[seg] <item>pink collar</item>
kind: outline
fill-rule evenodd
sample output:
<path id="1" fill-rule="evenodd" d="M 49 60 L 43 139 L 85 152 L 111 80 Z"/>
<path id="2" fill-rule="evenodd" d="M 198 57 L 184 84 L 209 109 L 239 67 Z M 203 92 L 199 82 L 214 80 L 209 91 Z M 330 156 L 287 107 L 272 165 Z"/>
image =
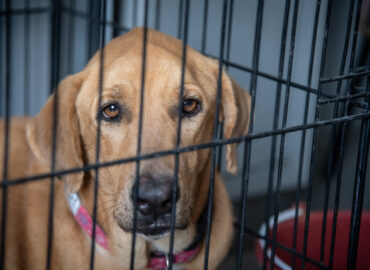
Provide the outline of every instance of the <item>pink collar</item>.
<path id="1" fill-rule="evenodd" d="M 169 260 L 168 255 L 160 252 L 154 252 L 152 253 L 151 253 L 147 268 L 156 269 L 166 269 L 169 265 Z M 201 245 L 201 243 L 199 243 L 195 248 L 188 250 L 183 251 L 174 255 L 173 258 L 173 262 L 174 264 L 185 263 L 191 261 L 198 253 L 200 249 Z"/>
<path id="2" fill-rule="evenodd" d="M 92 219 L 85 207 L 83 206 L 77 193 L 72 193 L 67 196 L 68 203 L 70 207 L 73 214 L 83 230 L 84 230 L 86 234 L 92 237 L 93 220 Z M 102 247 L 107 250 L 109 250 L 107 237 L 103 231 L 97 223 L 95 225 L 95 241 Z"/>
<path id="3" fill-rule="evenodd" d="M 77 193 L 72 193 L 67 196 L 68 203 L 74 216 L 79 224 L 86 234 L 92 237 L 92 230 L 93 222 L 91 217 L 86 209 L 82 204 L 80 199 Z M 169 262 L 168 255 L 160 252 L 151 253 L 147 267 L 153 269 L 167 269 Z M 184 263 L 189 261 L 193 259 L 198 253 L 200 249 L 201 245 L 201 241 L 193 248 L 183 251 L 174 255 L 173 260 L 174 264 Z M 96 230 L 95 241 L 102 247 L 107 250 L 109 250 L 107 237 L 103 231 L 97 223 L 95 225 Z"/>

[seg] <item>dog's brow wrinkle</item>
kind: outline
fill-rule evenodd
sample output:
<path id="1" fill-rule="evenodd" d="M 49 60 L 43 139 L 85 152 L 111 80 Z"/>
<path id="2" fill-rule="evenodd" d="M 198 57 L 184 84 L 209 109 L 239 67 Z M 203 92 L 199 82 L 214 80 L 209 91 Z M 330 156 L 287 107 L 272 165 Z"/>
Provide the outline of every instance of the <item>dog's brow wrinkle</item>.
<path id="1" fill-rule="evenodd" d="M 172 120 L 176 120 L 178 117 L 178 106 L 176 105 L 172 105 L 168 110 L 168 112 Z"/>
<path id="2" fill-rule="evenodd" d="M 130 109 L 124 104 L 121 104 L 121 108 L 123 117 L 127 120 L 127 121 L 129 124 L 132 120 L 132 113 Z"/>
<path id="3" fill-rule="evenodd" d="M 109 89 L 107 90 L 105 90 L 102 96 L 103 100 L 115 99 L 119 99 L 123 98 L 123 96 L 121 92 L 116 91 Z"/>
<path id="4" fill-rule="evenodd" d="M 112 91 L 116 92 L 114 93 L 119 93 L 120 94 L 123 89 L 123 85 L 121 84 L 118 84 L 114 85 L 112 88 L 111 86 Z"/>

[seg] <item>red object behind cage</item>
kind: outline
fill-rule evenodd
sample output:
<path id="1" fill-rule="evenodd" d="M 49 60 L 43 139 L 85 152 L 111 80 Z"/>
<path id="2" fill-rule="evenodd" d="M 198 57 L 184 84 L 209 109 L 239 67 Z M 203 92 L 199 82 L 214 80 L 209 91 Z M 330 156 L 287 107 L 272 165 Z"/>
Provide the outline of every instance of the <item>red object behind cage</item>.
<path id="1" fill-rule="evenodd" d="M 351 211 L 346 210 L 338 211 L 338 216 L 336 228 L 335 243 L 333 261 L 333 269 L 347 269 L 347 261 L 349 241 L 351 216 Z M 321 243 L 321 235 L 323 220 L 323 211 L 311 211 L 310 218 L 307 245 L 307 257 L 315 261 L 320 262 Z M 370 211 L 363 211 L 362 215 L 356 265 L 356 269 L 370 269 Z M 289 248 L 293 248 L 294 221 L 295 207 L 280 213 L 279 216 L 276 238 L 277 243 L 281 244 Z M 274 269 L 292 269 L 292 254 L 276 246 L 275 253 L 276 251 Z M 298 217 L 296 251 L 302 255 L 303 249 L 305 218 L 305 208 L 300 205 Z M 325 266 L 329 265 L 330 250 L 333 219 L 333 211 L 328 211 L 324 249 L 324 262 Z M 263 264 L 265 240 L 259 239 L 256 245 L 256 256 L 259 263 Z M 296 255 L 294 269 L 300 269 L 302 265 L 302 259 Z M 269 238 L 272 238 L 274 216 L 269 219 Z M 319 269 L 318 266 L 306 261 L 305 264 L 306 269 Z M 271 251 L 271 244 L 269 244 L 267 255 L 268 259 L 268 266 L 270 265 Z M 265 235 L 266 226 L 264 223 L 260 229 L 260 235 Z"/>

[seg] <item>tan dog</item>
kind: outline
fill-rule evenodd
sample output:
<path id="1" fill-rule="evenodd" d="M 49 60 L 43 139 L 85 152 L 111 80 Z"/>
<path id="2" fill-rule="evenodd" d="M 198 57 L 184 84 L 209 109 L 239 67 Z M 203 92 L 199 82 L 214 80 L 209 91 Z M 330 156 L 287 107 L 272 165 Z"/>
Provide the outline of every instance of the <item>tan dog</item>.
<path id="1" fill-rule="evenodd" d="M 58 87 L 59 114 L 57 132 L 56 170 L 63 170 L 96 163 L 96 142 L 98 118 L 101 118 L 100 151 L 99 162 L 106 162 L 135 156 L 137 152 L 141 81 L 143 29 L 136 29 L 111 41 L 104 49 L 104 77 L 101 106 L 99 106 L 99 86 L 100 52 L 95 55 L 84 70 L 63 80 Z M 99 183 L 97 207 L 97 222 L 106 236 L 108 249 L 96 244 L 95 269 L 129 269 L 133 220 L 133 201 L 137 199 L 138 205 L 135 269 L 145 269 L 150 262 L 150 251 L 168 252 L 175 162 L 174 154 L 140 161 L 140 188 L 136 199 L 134 181 L 136 173 L 136 162 L 124 163 L 99 169 Z M 141 149 L 142 154 L 175 149 L 177 136 L 178 106 L 181 76 L 182 42 L 176 39 L 152 30 L 148 30 L 147 55 Z M 5 264 L 5 269 L 45 269 L 47 257 L 47 246 L 50 181 L 46 179 L 23 184 L 15 185 L 8 188 Z M 200 224 L 206 213 L 211 167 L 211 149 L 181 153 L 179 159 L 178 189 L 174 253 L 180 253 L 187 249 L 201 233 L 195 257 L 182 264 L 178 264 L 176 269 L 203 269 L 205 245 L 204 223 Z M 93 212 L 95 173 L 92 171 L 61 175 L 62 181 L 55 179 L 55 197 L 52 250 L 51 259 L 52 269 L 88 269 L 90 259 L 91 239 L 77 222 L 67 202 L 67 195 L 77 193 L 89 214 Z M 181 147 L 205 143 L 212 141 L 216 103 L 218 63 L 189 48 L 187 52 L 184 91 L 182 110 Z M 50 172 L 51 165 L 54 94 L 36 117 L 12 119 L 11 124 L 8 175 L 9 179 L 24 177 Z M 231 205 L 220 174 L 216 171 L 214 197 L 209 268 L 214 270 L 227 253 L 233 234 L 233 221 Z M 248 129 L 250 96 L 223 72 L 222 80 L 221 117 L 224 122 L 224 138 L 246 135 Z M 236 172 L 236 144 L 226 145 L 227 167 L 230 172 Z M 0 142 L 4 142 L 4 122 L 0 121 Z M 0 148 L 0 172 L 2 173 L 4 150 Z"/>

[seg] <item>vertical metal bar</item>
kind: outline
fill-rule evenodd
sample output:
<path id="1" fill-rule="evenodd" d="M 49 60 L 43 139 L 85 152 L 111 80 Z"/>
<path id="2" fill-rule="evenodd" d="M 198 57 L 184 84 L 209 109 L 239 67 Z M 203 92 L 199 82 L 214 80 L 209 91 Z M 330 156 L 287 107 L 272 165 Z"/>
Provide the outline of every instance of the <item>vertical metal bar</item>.
<path id="1" fill-rule="evenodd" d="M 132 27 L 133 29 L 136 25 L 137 27 L 137 25 L 138 21 L 137 23 L 138 9 L 138 2 L 140 1 L 134 0 L 133 3 L 133 18 Z"/>
<path id="2" fill-rule="evenodd" d="M 180 149 L 181 137 L 181 128 L 183 96 L 184 92 L 185 74 L 186 61 L 188 37 L 189 14 L 190 4 L 190 0 L 185 0 L 185 13 L 183 35 L 182 61 L 181 74 L 180 91 L 179 95 L 178 118 L 177 134 L 176 149 Z M 175 178 L 172 193 L 172 201 L 171 220 L 170 243 L 169 254 L 168 252 L 169 260 L 169 264 L 168 269 L 172 270 L 173 266 L 173 258 L 174 238 L 176 219 L 176 206 L 178 186 L 179 162 L 179 154 L 180 153 L 176 152 L 175 157 L 175 164 L 174 173 Z"/>
<path id="3" fill-rule="evenodd" d="M 233 14 L 234 0 L 230 0 L 229 7 L 228 21 L 227 28 L 227 37 L 226 54 L 225 58 L 227 62 L 229 62 L 231 46 L 232 26 Z M 223 145 L 218 146 L 218 151 L 217 166 L 218 170 L 221 170 L 222 164 L 222 159 Z M 219 122 L 219 134 L 218 136 L 221 141 L 223 138 L 223 127 L 224 125 L 222 121 L 220 124 Z M 228 69 L 228 64 L 226 64 L 226 69 Z"/>
<path id="4" fill-rule="evenodd" d="M 361 131 L 356 168 L 356 173 L 354 187 L 352 207 L 351 218 L 350 233 L 348 253 L 348 260 L 347 267 L 351 269 L 356 269 L 356 263 L 359 238 L 364 195 L 364 189 L 366 178 L 367 163 L 369 148 L 370 119 L 363 119 L 361 123 Z M 359 22 L 361 11 L 362 1 L 358 0 L 356 14 L 356 18 L 353 36 L 352 51 L 350 61 L 350 68 L 349 72 L 353 72 L 353 67 L 357 42 Z M 366 97 L 367 105 L 366 113 L 370 111 L 370 98 Z M 350 94 L 350 88 L 352 84 L 352 79 L 350 78 L 347 90 L 347 95 Z M 368 77 L 366 91 L 370 93 L 370 88 L 369 75 Z M 349 99 L 346 102 L 346 113 L 348 113 L 349 105 Z"/>
<path id="5" fill-rule="evenodd" d="M 56 1 L 51 1 L 52 10 L 50 19 L 51 19 L 52 28 L 51 29 L 51 44 L 52 48 L 51 63 L 51 87 L 50 91 L 53 92 L 54 91 L 53 114 L 52 138 L 51 161 L 51 173 L 55 173 L 56 161 L 57 140 L 58 114 L 58 87 L 57 89 L 60 71 L 60 44 L 61 22 L 61 2 L 58 0 L 54 0 Z M 53 239 L 54 205 L 54 189 L 55 175 L 50 178 L 49 210 L 48 223 L 48 231 L 47 252 L 46 269 L 51 269 L 51 258 Z"/>
<path id="6" fill-rule="evenodd" d="M 248 192 L 249 182 L 249 176 L 248 178 L 249 171 L 247 171 L 248 158 L 246 148 L 247 144 L 247 140 L 244 145 L 243 158 L 242 178 L 241 187 L 241 192 L 242 204 L 240 213 L 240 217 L 241 225 L 239 237 L 238 251 L 237 262 L 237 269 L 240 270 L 242 269 L 243 262 L 244 240 L 245 242 L 246 211 L 246 204 Z"/>
<path id="7" fill-rule="evenodd" d="M 120 26 L 121 19 L 121 15 L 123 3 L 123 1 L 118 0 L 114 0 L 113 3 L 113 22 L 115 23 L 113 26 L 113 37 L 117 37 L 121 32 L 118 26 L 119 24 Z"/>
<path id="8" fill-rule="evenodd" d="M 324 200 L 323 213 L 323 218 L 321 238 L 320 258 L 320 262 L 324 263 L 323 262 L 324 258 L 324 252 L 326 232 L 328 205 L 329 201 L 329 197 L 331 178 L 333 166 L 333 158 L 335 154 L 335 150 L 334 143 L 336 136 L 337 125 L 331 125 L 331 135 L 329 151 L 330 155 L 329 155 L 327 175 L 326 180 Z M 347 27 L 345 40 L 345 44 L 343 50 L 342 59 L 339 74 L 340 76 L 344 74 L 344 70 L 345 68 L 350 36 L 354 4 L 354 1 L 352 0 L 350 5 L 347 22 Z M 338 117 L 338 112 L 339 106 L 338 102 L 335 102 L 334 106 L 333 115 L 332 119 Z M 337 85 L 336 96 L 339 96 L 341 91 L 342 85 L 342 80 L 339 80 Z M 347 125 L 345 124 L 342 126 L 344 127 Z"/>
<path id="9" fill-rule="evenodd" d="M 358 157 L 356 167 L 356 172 L 354 188 L 353 197 L 351 218 L 350 231 L 348 255 L 347 269 L 356 269 L 357 253 L 359 241 L 361 221 L 365 188 L 366 175 L 368 155 L 369 151 L 370 125 L 370 119 L 363 119 L 361 125 L 361 130 L 360 141 L 358 151 Z M 370 101 L 368 97 L 367 98 L 368 107 L 366 112 L 370 112 Z M 370 92 L 370 84 L 368 79 L 367 88 L 367 92 Z"/>
<path id="10" fill-rule="evenodd" d="M 205 52 L 206 46 L 206 37 L 208 21 L 208 1 L 210 0 L 204 0 L 204 4 L 203 19 L 202 36 L 202 40 L 201 51 L 204 55 Z"/>
<path id="11" fill-rule="evenodd" d="M 0 270 L 4 270 L 5 266 L 6 235 L 7 208 L 8 188 L 7 184 L 8 172 L 9 146 L 10 117 L 10 104 L 11 99 L 10 95 L 11 83 L 10 79 L 11 61 L 11 34 L 11 27 L 10 0 L 5 0 L 5 9 L 6 13 L 5 18 L 5 105 L 5 121 L 3 149 L 4 149 L 3 170 L 3 177 L 2 181 L 4 184 L 2 191 L 2 215 L 1 224 L 0 261 Z"/>
<path id="12" fill-rule="evenodd" d="M 149 1 L 145 0 L 144 15 L 144 24 L 142 56 L 141 84 L 140 97 L 140 109 L 139 120 L 138 135 L 137 154 L 138 158 L 141 151 L 142 126 L 143 118 L 144 96 L 145 84 L 145 80 L 146 68 L 145 70 L 146 62 L 146 58 L 147 54 L 146 52 L 147 48 L 148 16 L 148 5 Z M 137 219 L 137 199 L 139 190 L 140 180 L 139 182 L 140 170 L 140 158 L 136 162 L 136 173 L 134 189 L 134 204 L 133 223 L 132 240 L 131 247 L 131 251 L 130 270 L 134 270 L 135 258 L 136 231 Z"/>
<path id="13" fill-rule="evenodd" d="M 217 163 L 217 168 L 220 172 L 222 168 L 222 155 L 223 145 L 221 145 L 217 147 L 218 149 L 217 156 L 217 160 L 216 165 Z M 219 123 L 218 132 L 218 137 L 221 141 L 223 138 L 223 133 L 224 123 L 222 122 Z"/>
<path id="14" fill-rule="evenodd" d="M 155 28 L 156 30 L 160 30 L 160 25 L 161 9 L 161 2 L 162 4 L 161 0 L 157 0 L 156 7 L 155 24 Z"/>
<path id="15" fill-rule="evenodd" d="M 0 116 L 4 118 L 3 111 L 3 106 L 5 107 L 4 102 L 5 104 L 5 85 L 3 85 L 5 82 L 5 72 L 3 72 L 3 68 L 4 64 L 3 62 L 5 58 L 4 45 L 5 36 L 4 25 L 3 21 L 5 21 L 4 19 L 5 15 L 1 15 L 0 18 L 0 30 L 1 28 L 0 37 L 0 56 L 2 57 L 0 61 Z M 0 9 L 5 10 L 3 6 L 3 2 L 0 2 Z"/>
<path id="16" fill-rule="evenodd" d="M 297 241 L 298 221 L 298 216 L 299 204 L 301 196 L 300 192 L 301 190 L 302 177 L 303 167 L 303 162 L 305 150 L 306 136 L 306 131 L 305 128 L 302 132 L 299 162 L 298 177 L 296 194 L 295 211 L 294 225 L 293 240 L 292 247 L 293 245 L 293 250 L 296 250 Z M 310 88 L 312 85 L 312 79 L 314 59 L 316 46 L 317 33 L 319 17 L 320 14 L 321 0 L 317 0 L 316 7 L 312 37 L 310 57 L 309 70 L 307 81 L 307 84 Z M 306 91 L 305 104 L 303 124 L 307 125 L 309 104 L 310 96 L 310 92 Z M 294 252 L 292 255 L 292 270 L 295 266 L 296 256 Z"/>
<path id="17" fill-rule="evenodd" d="M 273 136 L 272 141 L 270 153 L 269 175 L 268 178 L 268 188 L 265 209 L 265 224 L 268 224 L 270 216 L 273 188 L 273 182 L 275 167 L 275 158 L 276 152 L 277 136 Z M 283 21 L 282 34 L 280 48 L 280 52 L 278 74 L 279 78 L 283 78 L 284 65 L 285 59 L 286 43 L 289 18 L 290 10 L 290 0 L 286 0 L 285 5 L 284 17 Z M 280 111 L 281 92 L 282 84 L 279 82 L 277 85 L 275 96 L 275 102 L 274 115 L 273 130 L 276 130 L 278 128 L 278 124 Z M 263 269 L 265 269 L 267 262 L 267 251 L 269 246 L 266 244 L 264 248 L 264 254 Z M 265 235 L 268 236 L 269 226 L 266 226 Z"/>
<path id="18" fill-rule="evenodd" d="M 307 209 L 305 217 L 304 235 L 303 244 L 303 251 L 302 268 L 305 269 L 305 263 L 307 255 L 308 234 L 310 214 L 311 209 L 312 191 L 313 180 L 314 166 L 316 154 L 317 138 L 317 128 L 314 127 L 313 134 L 310 165 L 309 174 L 308 187 L 308 191 L 306 203 L 307 205 Z M 328 0 L 325 27 L 323 41 L 323 46 L 320 66 L 319 79 L 323 78 L 326 57 L 328 37 L 331 16 L 332 0 Z M 321 96 L 322 91 L 323 83 L 319 82 L 316 102 L 315 115 L 315 122 L 318 121 L 319 117 L 320 104 L 318 102 Z"/>
<path id="19" fill-rule="evenodd" d="M 74 65 L 74 45 L 75 25 L 75 21 L 74 16 L 71 11 L 69 14 L 69 18 L 68 25 L 69 23 L 68 32 L 68 53 L 69 51 L 68 60 L 68 74 L 72 74 L 73 73 Z M 70 0 L 69 3 L 71 9 L 74 10 L 75 6 L 75 2 L 74 0 Z"/>
<path id="20" fill-rule="evenodd" d="M 339 73 L 339 76 L 342 76 L 344 73 L 347 58 L 349 43 L 349 38 L 350 38 L 352 22 L 353 12 L 355 1 L 351 0 L 347 19 L 347 25 L 344 45 Z M 328 167 L 327 177 L 327 181 L 330 186 L 330 176 L 332 172 L 333 161 L 334 151 L 334 147 L 335 131 L 337 127 L 337 125 L 333 125 L 331 129 L 331 134 L 332 134 L 330 142 L 330 151 L 331 155 L 329 156 Z M 338 82 L 336 92 L 336 96 L 339 96 L 341 91 L 342 85 L 342 80 L 338 80 Z M 333 118 L 337 117 L 338 113 L 338 102 L 334 102 Z M 326 193 L 329 192 L 329 188 L 327 184 L 326 191 Z M 327 204 L 325 201 L 324 209 L 326 208 L 327 210 Z"/>
<path id="21" fill-rule="evenodd" d="M 94 28 L 95 23 L 94 22 L 93 18 L 95 10 L 94 7 L 94 0 L 90 0 L 89 3 L 89 13 L 90 15 L 88 23 L 89 27 L 88 36 L 88 45 L 87 56 L 87 60 L 89 60 L 93 54 L 94 52 L 93 42 Z"/>
<path id="22" fill-rule="evenodd" d="M 273 232 L 273 236 L 271 252 L 270 270 L 274 269 L 274 264 L 276 244 L 277 227 L 277 223 L 279 214 L 280 198 L 280 192 L 282 179 L 283 161 L 284 152 L 285 146 L 285 132 L 281 136 L 278 168 L 277 185 L 276 191 L 275 206 L 274 215 Z M 290 87 L 293 67 L 293 63 L 295 43 L 296 28 L 298 15 L 299 0 L 295 0 L 293 17 L 291 34 L 289 58 L 287 80 L 285 98 L 284 105 L 284 109 L 282 122 L 282 126 L 283 130 L 286 126 L 287 122 L 288 111 L 290 92 Z"/>
<path id="23" fill-rule="evenodd" d="M 24 4 L 25 6 L 26 11 L 24 21 L 24 82 L 23 86 L 24 90 L 24 114 L 27 115 L 30 113 L 29 104 L 29 100 L 30 100 L 29 96 L 30 86 L 29 88 L 30 83 L 29 72 L 30 55 L 29 51 L 30 43 L 30 12 L 29 10 L 30 6 L 30 2 L 29 0 L 25 0 Z"/>
<path id="24" fill-rule="evenodd" d="M 341 128 L 340 140 L 339 155 L 338 167 L 337 180 L 337 184 L 335 194 L 334 210 L 332 228 L 331 240 L 329 260 L 329 268 L 332 268 L 333 263 L 336 233 L 336 229 L 337 221 L 339 206 L 340 193 L 342 177 L 343 160 L 344 152 L 344 147 L 345 135 L 346 129 L 348 125 L 348 122 L 344 122 Z M 357 34 L 359 25 L 359 21 L 361 4 L 362 0 L 358 0 L 357 13 L 355 20 L 354 33 L 353 32 L 352 46 L 350 60 L 349 69 L 349 73 L 353 72 L 354 66 L 354 58 L 356 49 L 357 39 Z M 349 105 L 349 100 L 346 100 L 345 109 L 344 113 L 346 117 L 348 115 Z M 349 80 L 347 83 L 347 88 L 346 95 L 350 95 L 350 87 L 353 80 Z M 353 13 L 353 7 L 352 5 L 350 12 Z M 347 31 L 350 31 L 348 28 L 349 20 L 347 26 Z M 341 83 L 341 79 L 337 84 Z M 346 54 L 344 57 L 347 57 L 347 52 Z M 352 22 L 352 15 L 351 20 Z M 348 38 L 349 41 L 349 35 Z"/>
<path id="25" fill-rule="evenodd" d="M 178 29 L 177 38 L 180 39 L 181 39 L 182 35 L 182 31 L 183 17 L 183 10 L 184 0 L 180 0 L 179 4 L 178 19 Z"/>
<path id="26" fill-rule="evenodd" d="M 99 43 L 100 50 L 99 77 L 98 96 L 98 109 L 101 105 L 102 101 L 102 95 L 104 79 L 104 48 L 105 42 L 106 8 L 107 4 L 106 0 L 99 1 L 100 11 L 99 17 L 102 21 L 99 23 L 100 33 L 100 45 Z M 90 270 L 94 270 L 95 258 L 95 246 L 96 230 L 97 208 L 98 199 L 99 177 L 99 167 L 98 165 L 95 170 L 94 195 L 93 207 L 92 220 L 93 220 L 92 227 L 92 240 L 91 244 L 90 265 Z M 97 165 L 99 164 L 100 150 L 100 145 L 101 123 L 101 119 L 98 117 L 96 144 L 96 153 L 95 162 Z"/>
<path id="27" fill-rule="evenodd" d="M 216 111 L 214 121 L 213 140 L 217 139 L 218 124 L 220 104 L 221 100 L 222 84 L 222 77 L 224 56 L 224 52 L 226 31 L 226 26 L 227 10 L 228 0 L 223 0 L 222 19 L 221 31 L 220 50 L 219 56 L 218 79 L 217 84 L 216 107 Z M 211 160 L 212 158 L 210 181 L 208 199 L 207 227 L 206 236 L 205 256 L 204 261 L 204 270 L 208 270 L 208 264 L 210 245 L 210 239 L 211 233 L 213 205 L 214 187 L 214 182 L 216 166 L 217 148 L 212 148 L 212 153 Z"/>
<path id="28" fill-rule="evenodd" d="M 233 16 L 234 4 L 234 0 L 230 0 L 229 7 L 228 21 L 227 32 L 227 39 L 226 52 L 226 56 L 225 58 L 228 62 L 230 58 L 231 45 L 232 29 Z M 226 69 L 228 66 L 228 64 L 226 64 Z"/>
<path id="29" fill-rule="evenodd" d="M 332 269 L 333 263 L 336 234 L 337 220 L 339 208 L 339 203 L 342 178 L 343 159 L 344 151 L 344 140 L 345 140 L 343 132 L 346 128 L 347 123 L 346 122 L 343 126 L 342 132 L 340 140 L 340 146 L 338 168 L 335 193 L 334 209 L 333 216 L 332 228 L 331 239 L 330 249 L 329 262 L 329 269 Z"/>
<path id="30" fill-rule="evenodd" d="M 357 42 L 359 25 L 360 19 L 361 14 L 362 0 L 358 0 L 357 2 L 357 6 L 353 32 L 352 42 L 351 55 L 350 53 L 349 73 L 353 73 L 354 71 L 355 58 Z M 346 94 L 347 96 L 351 94 L 351 84 L 353 79 L 351 78 L 347 81 L 347 85 Z M 349 99 L 347 99 L 345 105 L 345 114 L 348 115 L 349 105 Z M 354 10 L 352 7 L 351 11 L 353 12 Z M 341 81 L 340 79 L 339 82 Z"/>
<path id="31" fill-rule="evenodd" d="M 254 123 L 254 115 L 256 99 L 257 81 L 258 76 L 257 75 L 259 63 L 259 59 L 261 39 L 262 29 L 263 16 L 264 0 L 259 0 L 257 9 L 256 24 L 254 38 L 253 61 L 253 69 L 251 81 L 250 85 L 251 101 L 251 109 L 249 125 L 249 133 L 253 133 Z M 246 206 L 248 187 L 250 175 L 250 161 L 252 144 L 252 140 L 247 140 L 244 145 L 243 176 L 241 190 L 242 204 L 240 216 L 241 216 L 241 224 L 239 240 L 238 260 L 238 264 L 237 266 L 239 270 L 242 269 L 242 259 L 244 247 L 246 211 Z"/>

